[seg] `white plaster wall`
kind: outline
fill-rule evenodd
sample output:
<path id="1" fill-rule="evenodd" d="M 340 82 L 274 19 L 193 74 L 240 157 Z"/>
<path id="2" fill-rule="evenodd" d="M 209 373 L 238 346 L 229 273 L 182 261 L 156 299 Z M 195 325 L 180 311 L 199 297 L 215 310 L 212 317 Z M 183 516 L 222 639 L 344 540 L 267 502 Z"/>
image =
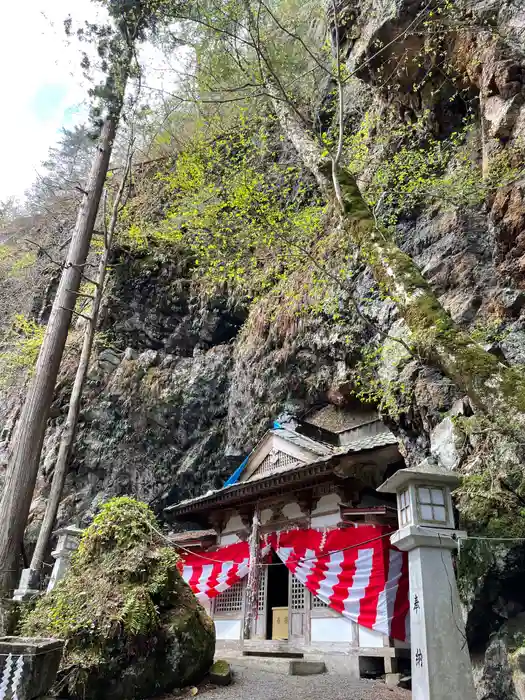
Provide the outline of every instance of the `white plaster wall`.
<path id="1" fill-rule="evenodd" d="M 312 515 L 314 515 L 331 511 L 339 511 L 339 507 L 340 499 L 339 495 L 335 493 L 333 493 L 322 496 L 317 503 L 315 508 L 312 512 Z"/>
<path id="2" fill-rule="evenodd" d="M 240 538 L 234 533 L 230 533 L 232 534 L 221 535 L 219 541 L 219 545 L 222 546 L 228 545 L 230 544 L 234 544 L 241 541 Z"/>
<path id="3" fill-rule="evenodd" d="M 335 513 L 328 513 L 323 515 L 311 516 L 311 527 L 313 528 L 330 527 L 337 526 L 340 521 L 340 513 L 339 512 Z"/>
<path id="4" fill-rule="evenodd" d="M 384 646 L 383 639 L 383 634 L 374 630 L 369 629 L 359 625 L 358 638 L 358 642 L 360 647 L 378 648 L 382 648 Z"/>
<path id="5" fill-rule="evenodd" d="M 267 523 L 271 518 L 273 512 L 271 508 L 269 508 L 261 511 L 261 522 L 263 525 Z"/>
<path id="6" fill-rule="evenodd" d="M 228 519 L 226 524 L 223 529 L 223 533 L 227 534 L 233 531 L 241 530 L 245 527 L 239 515 L 235 514 Z"/>
<path id="7" fill-rule="evenodd" d="M 241 619 L 234 619 L 232 620 L 214 620 L 216 632 L 216 638 L 222 640 L 239 640 L 241 637 Z"/>
<path id="8" fill-rule="evenodd" d="M 354 624 L 349 620 L 342 617 L 332 617 L 328 618 L 311 618 L 311 642 L 352 642 L 355 638 Z"/>
<path id="9" fill-rule="evenodd" d="M 304 516 L 304 515 L 298 504 L 295 502 L 290 502 L 292 503 L 287 503 L 284 507 L 282 512 L 285 517 L 289 519 L 299 518 Z"/>
<path id="10" fill-rule="evenodd" d="M 318 458 L 317 454 L 308 450 L 308 449 L 300 447 L 283 438 L 278 435 L 274 434 L 272 444 L 273 449 L 280 450 L 289 455 L 305 462 L 306 463 L 313 461 Z"/>

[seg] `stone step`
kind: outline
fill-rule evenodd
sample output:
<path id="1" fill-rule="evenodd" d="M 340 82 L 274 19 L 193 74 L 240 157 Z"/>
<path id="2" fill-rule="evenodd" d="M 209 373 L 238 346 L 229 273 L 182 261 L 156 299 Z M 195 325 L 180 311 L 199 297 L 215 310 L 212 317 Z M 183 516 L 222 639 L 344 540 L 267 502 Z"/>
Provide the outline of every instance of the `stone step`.
<path id="1" fill-rule="evenodd" d="M 296 676 L 306 676 L 323 674 L 327 672 L 326 664 L 322 661 L 292 660 L 289 665 L 290 667 L 289 675 Z"/>
<path id="2" fill-rule="evenodd" d="M 254 668 L 284 675 L 290 675 L 290 659 L 262 657 L 253 656 L 249 657 L 240 656 L 236 657 L 230 657 L 222 654 L 221 657 L 230 663 L 234 671 L 236 667 L 245 668 Z"/>
<path id="3" fill-rule="evenodd" d="M 294 659 L 275 657 L 249 655 L 251 656 L 231 655 L 226 655 L 222 653 L 221 658 L 229 663 L 235 672 L 235 667 L 246 668 L 254 668 L 284 675 L 304 676 L 321 674 L 327 671 L 325 663 L 317 661 L 306 661 L 299 659 Z"/>
<path id="4" fill-rule="evenodd" d="M 254 649 L 250 650 L 243 650 L 242 655 L 245 657 L 258 657 L 273 658 L 296 659 L 300 659 L 304 658 L 304 654 L 301 652 L 283 651 L 279 651 L 259 650 Z"/>

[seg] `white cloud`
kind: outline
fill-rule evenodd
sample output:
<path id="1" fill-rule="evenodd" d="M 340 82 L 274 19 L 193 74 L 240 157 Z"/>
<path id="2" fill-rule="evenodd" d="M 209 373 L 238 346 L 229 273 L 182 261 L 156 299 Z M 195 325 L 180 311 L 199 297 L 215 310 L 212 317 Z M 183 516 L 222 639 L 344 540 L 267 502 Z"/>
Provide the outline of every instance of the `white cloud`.
<path id="1" fill-rule="evenodd" d="M 3 68 L 2 77 L 3 108 L 0 112 L 0 201 L 12 195 L 22 199 L 25 192 L 35 180 L 50 147 L 56 143 L 62 126 L 70 126 L 83 120 L 87 114 L 87 87 L 80 66 L 82 48 L 76 39 L 68 40 L 64 30 L 64 20 L 71 13 L 74 27 L 81 26 L 85 20 L 94 21 L 101 17 L 100 5 L 92 0 L 19 0 L 14 2 L 0 1 L 0 64 Z M 180 77 L 178 73 L 183 67 L 185 51 L 181 50 L 164 55 L 162 51 L 150 45 L 141 47 L 141 65 L 146 69 L 142 99 L 152 104 L 161 103 L 175 90 Z"/>
<path id="2" fill-rule="evenodd" d="M 80 53 L 78 44 L 68 44 L 62 21 L 73 11 L 75 20 L 94 19 L 96 8 L 90 0 L 51 0 L 25 0 L 21 2 L 4 2 L 0 4 L 0 64 L 3 68 L 2 79 L 3 104 L 0 115 L 0 200 L 10 195 L 21 196 L 34 180 L 40 164 L 46 157 L 49 147 L 56 141 L 60 127 L 70 116 L 68 109 L 82 102 L 87 94 L 80 68 Z"/>

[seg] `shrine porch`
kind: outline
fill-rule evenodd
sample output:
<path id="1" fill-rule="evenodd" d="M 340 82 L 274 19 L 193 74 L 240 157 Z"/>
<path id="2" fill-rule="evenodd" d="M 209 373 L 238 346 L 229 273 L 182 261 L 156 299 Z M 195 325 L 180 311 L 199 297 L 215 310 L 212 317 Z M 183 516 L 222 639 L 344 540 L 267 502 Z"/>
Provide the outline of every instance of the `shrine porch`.
<path id="1" fill-rule="evenodd" d="M 340 642 L 311 643 L 275 640 L 224 640 L 218 639 L 216 645 L 216 656 L 235 664 L 271 670 L 287 674 L 289 662 L 295 659 L 315 662 L 324 662 L 328 673 L 347 676 L 355 679 L 384 677 L 393 684 L 399 679 L 399 674 L 409 673 L 410 661 L 410 648 L 389 646 L 381 647 L 359 647 Z"/>

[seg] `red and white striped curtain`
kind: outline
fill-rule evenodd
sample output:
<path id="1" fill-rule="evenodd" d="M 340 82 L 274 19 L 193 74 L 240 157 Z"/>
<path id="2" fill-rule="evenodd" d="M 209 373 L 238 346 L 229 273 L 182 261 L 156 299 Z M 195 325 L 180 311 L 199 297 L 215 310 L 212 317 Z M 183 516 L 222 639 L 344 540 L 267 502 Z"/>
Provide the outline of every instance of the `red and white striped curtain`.
<path id="1" fill-rule="evenodd" d="M 246 541 L 222 547 L 213 552 L 187 553 L 183 554 L 182 577 L 191 588 L 198 599 L 202 602 L 208 601 L 228 589 L 247 575 L 249 568 L 249 547 Z"/>
<path id="2" fill-rule="evenodd" d="M 390 546 L 389 533 L 384 527 L 363 526 L 327 531 L 310 529 L 289 531 L 271 534 L 261 545 L 263 558 L 267 555 L 271 546 L 291 572 L 306 588 L 337 612 L 361 625 L 403 641 L 408 640 L 408 555 Z M 249 571 L 249 547 L 247 541 L 218 548 L 215 552 L 187 553 L 183 555 L 182 576 L 201 602 L 209 601 L 243 579 Z"/>
<path id="3" fill-rule="evenodd" d="M 391 546 L 385 528 L 374 526 L 339 529 L 325 532 L 311 529 L 286 531 L 272 536 L 272 544 L 278 555 L 295 577 L 322 601 L 345 617 L 361 625 L 402 641 L 408 640 L 408 554 L 399 551 Z"/>

